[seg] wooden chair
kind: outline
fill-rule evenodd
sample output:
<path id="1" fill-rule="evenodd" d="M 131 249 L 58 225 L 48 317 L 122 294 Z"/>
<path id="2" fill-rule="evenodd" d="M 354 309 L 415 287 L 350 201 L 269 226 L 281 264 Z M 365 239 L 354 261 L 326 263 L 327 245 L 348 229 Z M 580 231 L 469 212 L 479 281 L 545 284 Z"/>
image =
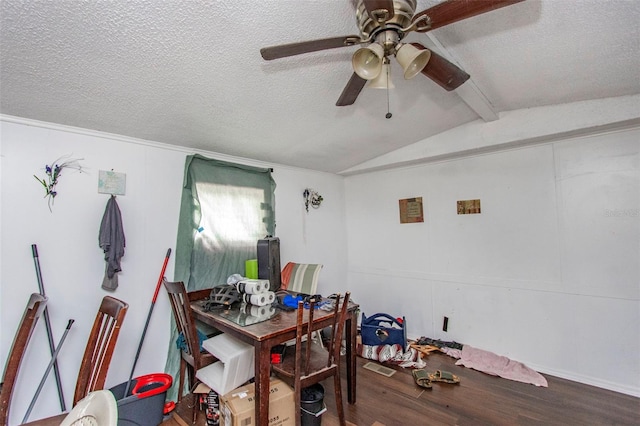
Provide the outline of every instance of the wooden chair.
<path id="1" fill-rule="evenodd" d="M 91 392 L 97 390 L 103 390 L 107 374 L 123 320 L 128 309 L 128 304 L 110 296 L 105 296 L 102 300 L 91 331 L 88 340 L 78 375 L 73 402 L 74 406 Z"/>
<path id="2" fill-rule="evenodd" d="M 281 275 L 282 289 L 310 295 L 316 295 L 317 289 L 319 274 L 323 266 L 322 264 L 305 264 L 290 262 L 283 268 Z"/>
<path id="3" fill-rule="evenodd" d="M 37 293 L 32 293 L 26 307 L 12 345 L 2 379 L 0 394 L 0 426 L 6 426 L 8 422 L 9 409 L 13 390 L 24 354 L 34 328 L 46 305 L 47 298 Z"/>
<path id="4" fill-rule="evenodd" d="M 305 264 L 290 262 L 283 268 L 281 275 L 281 288 L 285 290 L 291 291 L 308 295 L 316 295 L 317 291 L 318 281 L 320 272 L 323 266 L 322 264 Z M 318 329 L 314 334 L 314 341 L 322 346 L 323 344 L 321 332 Z"/>
<path id="5" fill-rule="evenodd" d="M 341 304 L 341 295 L 336 295 L 333 322 L 331 337 L 326 349 L 314 344 L 302 342 L 303 336 L 307 336 L 307 342 L 311 342 L 311 335 L 314 330 L 313 321 L 315 301 L 310 302 L 309 309 L 305 309 L 303 302 L 299 302 L 297 314 L 297 329 L 296 336 L 295 357 L 286 356 L 281 364 L 272 364 L 273 370 L 281 379 L 294 387 L 295 406 L 300 410 L 301 393 L 302 389 L 322 381 L 329 377 L 333 376 L 337 410 L 341 426 L 346 425 L 343 405 L 340 376 L 340 357 L 342 337 L 346 320 L 350 293 L 346 292 Z M 296 418 L 296 425 L 300 426 L 301 422 L 300 414 Z M 304 321 L 304 312 L 308 311 L 308 320 Z"/>
<path id="6" fill-rule="evenodd" d="M 189 389 L 193 392 L 197 383 L 196 372 L 200 369 L 218 360 L 207 351 L 201 352 L 197 331 L 190 307 L 190 299 L 183 282 L 170 282 L 163 278 L 163 283 L 168 293 L 178 333 L 184 337 L 185 346 L 185 350 L 181 350 L 181 356 L 179 374 L 178 403 L 181 402 L 184 384 L 185 371 L 188 375 Z M 194 396 L 193 411 L 193 418 L 192 422 L 195 423 L 197 412 L 197 402 Z"/>

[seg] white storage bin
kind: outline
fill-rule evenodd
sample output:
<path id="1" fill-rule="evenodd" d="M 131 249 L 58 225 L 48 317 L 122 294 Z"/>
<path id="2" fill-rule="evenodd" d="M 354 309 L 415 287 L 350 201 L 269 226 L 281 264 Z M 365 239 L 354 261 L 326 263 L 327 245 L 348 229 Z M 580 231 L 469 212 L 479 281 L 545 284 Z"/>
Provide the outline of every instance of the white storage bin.
<path id="1" fill-rule="evenodd" d="M 223 333 L 206 340 L 202 344 L 203 348 L 220 360 L 196 371 L 196 377 L 201 381 L 219 394 L 223 395 L 240 386 L 255 376 L 255 359 L 253 346 L 243 342 L 233 337 Z"/>

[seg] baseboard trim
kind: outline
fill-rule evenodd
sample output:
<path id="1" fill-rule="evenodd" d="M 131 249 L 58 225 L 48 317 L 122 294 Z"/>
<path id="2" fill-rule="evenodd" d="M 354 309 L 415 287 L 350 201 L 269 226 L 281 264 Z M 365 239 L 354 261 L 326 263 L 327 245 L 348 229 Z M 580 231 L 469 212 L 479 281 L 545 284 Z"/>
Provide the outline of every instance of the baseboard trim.
<path id="1" fill-rule="evenodd" d="M 588 385 L 636 397 L 640 397 L 640 387 L 636 387 L 608 381 L 593 377 L 578 374 L 562 370 L 551 369 L 546 367 L 534 364 L 525 364 L 540 373 Z"/>

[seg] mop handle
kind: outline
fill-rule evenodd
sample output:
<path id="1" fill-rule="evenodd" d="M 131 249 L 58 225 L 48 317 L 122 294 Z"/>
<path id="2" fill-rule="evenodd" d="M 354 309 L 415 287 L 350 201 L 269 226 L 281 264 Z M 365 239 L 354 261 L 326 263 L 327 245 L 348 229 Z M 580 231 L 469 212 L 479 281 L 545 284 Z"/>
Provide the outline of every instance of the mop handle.
<path id="1" fill-rule="evenodd" d="M 167 251 L 165 258 L 159 278 L 156 287 L 152 301 L 152 304 L 155 304 L 162 282 L 171 253 L 171 249 L 170 247 Z"/>
<path id="2" fill-rule="evenodd" d="M 50 371 L 56 362 L 59 353 L 65 340 L 68 333 L 75 319 L 70 319 L 64 333 L 59 342 L 57 348 L 53 354 L 52 358 L 47 367 L 38 387 L 34 396 L 22 421 L 23 424 L 27 422 L 29 416 L 43 387 Z"/>
<path id="3" fill-rule="evenodd" d="M 126 397 L 128 393 L 132 379 L 141 351 L 142 347 L 150 320 L 163 279 L 170 256 L 171 252 L 171 247 L 167 251 L 164 261 L 157 283 L 152 301 L 146 320 L 141 337 L 134 360 L 134 362 L 125 388 L 124 397 Z"/>
<path id="4" fill-rule="evenodd" d="M 45 293 L 40 266 L 38 253 L 36 244 L 32 244 L 32 252 L 34 260 L 39 291 L 41 295 L 45 296 Z M 55 345 L 54 345 L 52 329 L 48 312 L 48 307 L 45 306 L 43 314 L 51 356 L 55 353 Z M 66 412 L 66 405 L 64 399 L 62 384 L 59 370 L 57 362 L 53 366 L 55 379 L 62 412 Z"/>

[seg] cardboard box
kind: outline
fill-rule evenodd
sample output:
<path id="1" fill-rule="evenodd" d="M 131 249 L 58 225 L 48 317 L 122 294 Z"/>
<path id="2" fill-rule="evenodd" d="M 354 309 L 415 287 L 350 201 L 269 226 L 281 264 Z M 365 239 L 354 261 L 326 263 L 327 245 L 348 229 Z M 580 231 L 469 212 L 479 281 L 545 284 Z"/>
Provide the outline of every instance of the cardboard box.
<path id="1" fill-rule="evenodd" d="M 247 426 L 256 424 L 255 411 L 255 385 L 252 383 L 248 385 L 240 387 L 224 395 L 220 400 L 221 426 Z M 293 390 L 291 387 L 279 379 L 273 377 L 270 382 L 269 409 L 269 426 L 294 426 L 296 413 Z"/>

